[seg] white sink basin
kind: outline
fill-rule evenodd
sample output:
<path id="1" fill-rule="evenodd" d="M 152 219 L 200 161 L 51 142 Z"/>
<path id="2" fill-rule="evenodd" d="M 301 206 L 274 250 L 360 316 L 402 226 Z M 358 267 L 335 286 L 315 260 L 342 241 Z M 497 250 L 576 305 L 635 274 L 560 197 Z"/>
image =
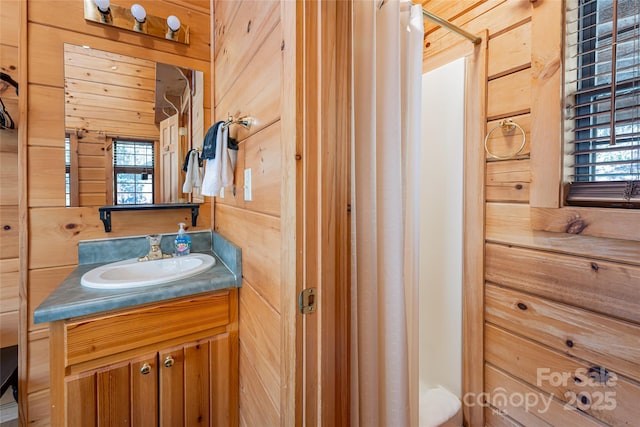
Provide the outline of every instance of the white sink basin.
<path id="1" fill-rule="evenodd" d="M 84 274 L 81 279 L 81 284 L 86 287 L 98 289 L 123 289 L 160 284 L 193 276 L 206 270 L 215 265 L 215 258 L 207 254 L 194 253 L 184 256 L 139 262 L 137 258 L 129 259 L 100 266 Z"/>

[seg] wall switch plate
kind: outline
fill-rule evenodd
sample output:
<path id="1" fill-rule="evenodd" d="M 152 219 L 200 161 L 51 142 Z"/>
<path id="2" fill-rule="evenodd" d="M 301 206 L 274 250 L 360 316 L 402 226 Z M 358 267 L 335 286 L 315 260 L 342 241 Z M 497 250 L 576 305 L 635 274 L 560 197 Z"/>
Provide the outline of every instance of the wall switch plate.
<path id="1" fill-rule="evenodd" d="M 244 200 L 247 201 L 251 201 L 252 199 L 252 188 L 251 173 L 251 169 L 250 168 L 244 170 Z"/>
<path id="2" fill-rule="evenodd" d="M 226 188 L 222 187 L 221 186 L 219 196 L 220 198 L 224 198 L 225 196 L 225 189 Z"/>

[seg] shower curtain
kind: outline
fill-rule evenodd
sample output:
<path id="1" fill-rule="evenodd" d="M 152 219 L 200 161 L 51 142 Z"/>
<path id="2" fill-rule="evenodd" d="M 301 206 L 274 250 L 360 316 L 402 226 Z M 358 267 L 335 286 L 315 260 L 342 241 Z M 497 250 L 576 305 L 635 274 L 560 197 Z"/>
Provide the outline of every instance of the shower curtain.
<path id="1" fill-rule="evenodd" d="M 351 425 L 356 426 L 416 426 L 418 418 L 418 350 L 417 317 L 418 258 L 419 160 L 423 25 L 421 7 L 407 1 L 389 0 L 355 0 L 354 5 L 354 132 L 352 154 L 353 233 L 352 237 L 353 257 L 351 336 Z"/>

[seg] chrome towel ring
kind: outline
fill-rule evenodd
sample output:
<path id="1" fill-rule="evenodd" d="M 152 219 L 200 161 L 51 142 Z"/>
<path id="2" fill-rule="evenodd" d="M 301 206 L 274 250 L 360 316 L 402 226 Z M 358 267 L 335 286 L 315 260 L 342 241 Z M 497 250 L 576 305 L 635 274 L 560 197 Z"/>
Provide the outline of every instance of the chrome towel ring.
<path id="1" fill-rule="evenodd" d="M 526 144 L 526 135 L 524 129 L 517 123 L 510 119 L 502 120 L 487 133 L 484 140 L 484 147 L 487 154 L 491 157 L 500 160 L 506 160 L 511 159 L 518 155 L 524 148 Z M 509 132 L 513 132 L 516 128 L 519 129 L 522 134 L 522 139 L 521 143 L 519 147 L 516 151 L 512 153 L 507 156 L 499 156 L 491 152 L 488 147 L 488 140 L 491 134 L 498 128 L 504 129 Z"/>

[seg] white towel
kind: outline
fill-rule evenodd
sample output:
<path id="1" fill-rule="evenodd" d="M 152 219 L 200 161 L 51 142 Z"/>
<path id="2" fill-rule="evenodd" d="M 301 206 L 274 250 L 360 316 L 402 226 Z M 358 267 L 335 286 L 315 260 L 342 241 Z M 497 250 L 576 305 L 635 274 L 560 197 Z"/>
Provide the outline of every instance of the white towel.
<path id="1" fill-rule="evenodd" d="M 198 152 L 195 150 L 191 150 L 187 162 L 187 171 L 185 176 L 185 180 L 183 186 L 183 193 L 192 193 L 194 188 L 199 189 L 202 184 L 202 180 L 200 168 L 198 162 Z"/>
<path id="2" fill-rule="evenodd" d="M 228 146 L 228 128 L 224 126 L 219 126 L 216 139 L 215 157 L 206 161 L 204 176 L 202 182 L 202 189 L 201 194 L 207 196 L 218 196 L 222 187 L 226 187 L 232 185 L 234 181 L 234 171 L 235 165 L 230 156 Z"/>

